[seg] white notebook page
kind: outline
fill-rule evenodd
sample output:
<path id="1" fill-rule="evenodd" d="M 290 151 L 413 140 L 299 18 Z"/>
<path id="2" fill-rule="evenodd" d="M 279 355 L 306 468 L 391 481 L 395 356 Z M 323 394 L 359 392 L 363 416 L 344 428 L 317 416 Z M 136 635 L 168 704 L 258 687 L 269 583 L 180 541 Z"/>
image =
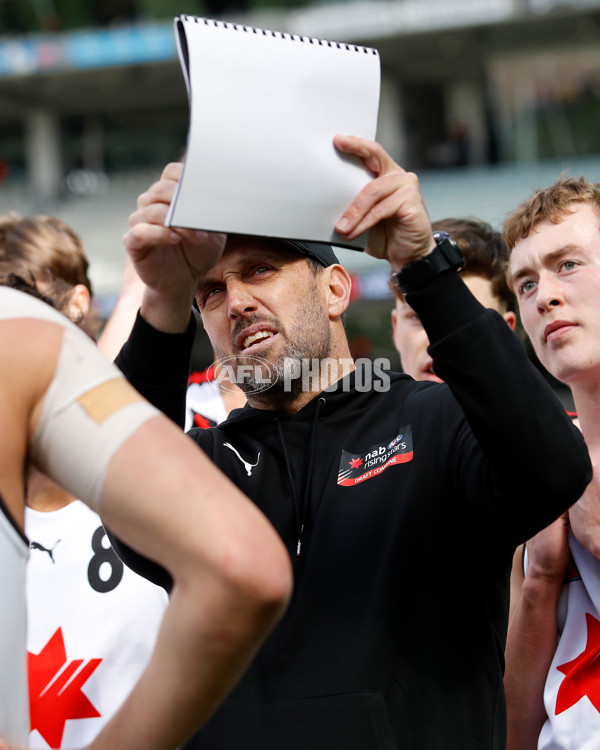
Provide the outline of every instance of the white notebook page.
<path id="1" fill-rule="evenodd" d="M 324 242 L 364 248 L 366 235 L 349 244 L 334 231 L 334 224 L 371 177 L 359 161 L 339 154 L 331 141 L 336 133 L 356 135 L 373 140 L 376 136 L 380 81 L 379 55 L 375 49 L 316 40 L 183 15 L 175 20 L 179 51 L 190 102 L 190 122 L 183 175 L 168 215 L 167 225 L 226 232 Z"/>

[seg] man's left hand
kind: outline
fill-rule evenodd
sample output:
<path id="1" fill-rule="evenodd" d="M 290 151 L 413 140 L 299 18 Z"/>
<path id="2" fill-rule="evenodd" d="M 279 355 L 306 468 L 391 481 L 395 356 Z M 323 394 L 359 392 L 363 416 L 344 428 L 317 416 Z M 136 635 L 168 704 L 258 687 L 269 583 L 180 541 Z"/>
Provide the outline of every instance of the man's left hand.
<path id="1" fill-rule="evenodd" d="M 351 241 L 369 229 L 370 233 L 366 252 L 374 257 L 387 259 L 394 270 L 398 270 L 408 263 L 427 255 L 435 247 L 430 220 L 421 194 L 417 175 L 401 169 L 379 143 L 352 136 L 336 135 L 333 143 L 340 152 L 359 157 L 373 176 L 373 180 L 363 188 L 336 225 L 337 232 Z"/>

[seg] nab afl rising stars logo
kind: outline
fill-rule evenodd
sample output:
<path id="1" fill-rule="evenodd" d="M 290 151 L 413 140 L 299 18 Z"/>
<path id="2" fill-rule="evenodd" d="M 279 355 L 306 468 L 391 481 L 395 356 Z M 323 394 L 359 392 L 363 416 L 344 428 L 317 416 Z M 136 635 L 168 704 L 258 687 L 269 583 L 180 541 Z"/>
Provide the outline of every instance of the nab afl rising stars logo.
<path id="1" fill-rule="evenodd" d="M 388 441 L 383 441 L 358 454 L 342 451 L 338 475 L 337 484 L 346 487 L 354 486 L 379 475 L 392 466 L 399 465 L 413 460 L 413 447 L 411 426 L 407 425 Z"/>

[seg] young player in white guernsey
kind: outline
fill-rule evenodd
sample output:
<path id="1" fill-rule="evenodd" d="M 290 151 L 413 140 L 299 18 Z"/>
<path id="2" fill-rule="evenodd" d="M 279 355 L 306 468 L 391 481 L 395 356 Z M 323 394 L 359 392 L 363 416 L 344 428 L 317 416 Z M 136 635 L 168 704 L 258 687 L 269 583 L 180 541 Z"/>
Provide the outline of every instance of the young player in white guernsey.
<path id="1" fill-rule="evenodd" d="M 25 586 L 28 541 L 0 495 L 0 595 L 2 599 L 0 622 L 0 733 L 11 742 L 25 744 L 29 728 L 26 670 L 25 666 L 26 648 L 25 638 L 26 622 L 23 594 Z"/>
<path id="2" fill-rule="evenodd" d="M 124 704 L 93 741 L 94 750 L 136 750 L 161 748 L 172 750 L 205 721 L 239 677 L 267 633 L 280 616 L 290 588 L 289 559 L 278 538 L 261 514 L 219 473 L 185 435 L 141 398 L 84 334 L 46 304 L 14 290 L 0 287 L 0 421 L 3 427 L 0 449 L 0 494 L 5 502 L 2 517 L 2 559 L 8 564 L 1 580 L 3 661 L 0 667 L 0 736 L 12 744 L 26 745 L 28 732 L 25 663 L 25 593 L 22 587 L 26 550 L 21 533 L 24 525 L 25 471 L 29 461 L 71 493 L 87 502 L 130 547 L 156 560 L 170 572 L 174 584 L 152 658 Z M 77 655 L 65 655 L 71 675 L 75 675 Z M 61 652 L 57 637 L 52 645 L 54 654 Z"/>
<path id="3" fill-rule="evenodd" d="M 231 382 L 226 369 L 217 361 L 205 370 L 192 372 L 189 377 L 186 398 L 185 432 L 194 427 L 206 429 L 217 425 L 224 421 L 233 409 L 243 407 L 246 401 L 243 391 L 235 384 Z"/>
<path id="4" fill-rule="evenodd" d="M 32 552 L 27 569 L 28 650 L 29 696 L 31 715 L 30 748 L 78 748 L 90 742 L 127 696 L 149 660 L 167 602 L 166 592 L 125 568 L 109 545 L 98 515 L 31 467 L 27 477 L 26 531 Z M 14 212 L 0 216 L 0 280 L 12 273 L 36 281 L 37 288 L 68 318 L 91 337 L 95 337 L 100 322 L 93 305 L 92 284 L 88 274 L 88 261 L 81 238 L 66 224 L 53 216 L 21 216 Z M 103 336 L 98 347 L 103 351 Z"/>
<path id="5" fill-rule="evenodd" d="M 598 742 L 600 735 L 600 692 L 598 687 L 600 672 L 596 664 L 600 640 L 600 561 L 582 546 L 569 528 L 568 538 L 572 561 L 567 571 L 558 611 L 558 626 L 559 640 L 548 673 L 544 689 L 544 703 L 547 716 L 538 741 L 538 750 L 562 750 L 573 748 L 591 750 Z"/>
<path id="6" fill-rule="evenodd" d="M 79 748 L 90 743 L 123 702 L 141 675 L 152 652 L 168 599 L 165 590 L 140 577 L 124 565 L 111 547 L 99 516 L 79 500 L 73 500 L 57 510 L 46 513 L 26 507 L 25 528 L 31 547 L 27 578 L 27 656 L 31 721 L 30 748 Z"/>
<path id="7" fill-rule="evenodd" d="M 509 750 L 594 750 L 600 746 L 600 671 L 597 659 L 600 649 L 600 480 L 597 473 L 600 462 L 600 220 L 600 186 L 582 179 L 566 178 L 537 193 L 518 207 L 505 223 L 504 238 L 511 249 L 509 277 L 517 296 L 523 325 L 543 366 L 554 376 L 570 386 L 579 421 L 594 467 L 594 478 L 582 497 L 567 514 L 528 542 L 524 580 L 518 555 L 513 573 L 515 598 L 509 628 L 506 653 L 506 682 Z"/>

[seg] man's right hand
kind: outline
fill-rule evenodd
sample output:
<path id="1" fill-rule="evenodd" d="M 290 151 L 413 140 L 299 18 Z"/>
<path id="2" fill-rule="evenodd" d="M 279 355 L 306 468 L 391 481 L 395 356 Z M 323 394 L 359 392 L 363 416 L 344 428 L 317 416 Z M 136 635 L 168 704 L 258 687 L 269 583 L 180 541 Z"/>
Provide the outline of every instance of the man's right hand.
<path id="1" fill-rule="evenodd" d="M 165 222 L 183 167 L 182 163 L 170 163 L 164 169 L 160 179 L 138 198 L 136 211 L 131 214 L 129 221 L 130 229 L 122 239 L 137 273 L 146 286 L 142 308 L 142 316 L 154 327 L 167 332 L 184 331 L 189 321 L 190 311 L 199 278 L 218 261 L 224 249 L 226 238 L 225 234 L 166 227 Z"/>

